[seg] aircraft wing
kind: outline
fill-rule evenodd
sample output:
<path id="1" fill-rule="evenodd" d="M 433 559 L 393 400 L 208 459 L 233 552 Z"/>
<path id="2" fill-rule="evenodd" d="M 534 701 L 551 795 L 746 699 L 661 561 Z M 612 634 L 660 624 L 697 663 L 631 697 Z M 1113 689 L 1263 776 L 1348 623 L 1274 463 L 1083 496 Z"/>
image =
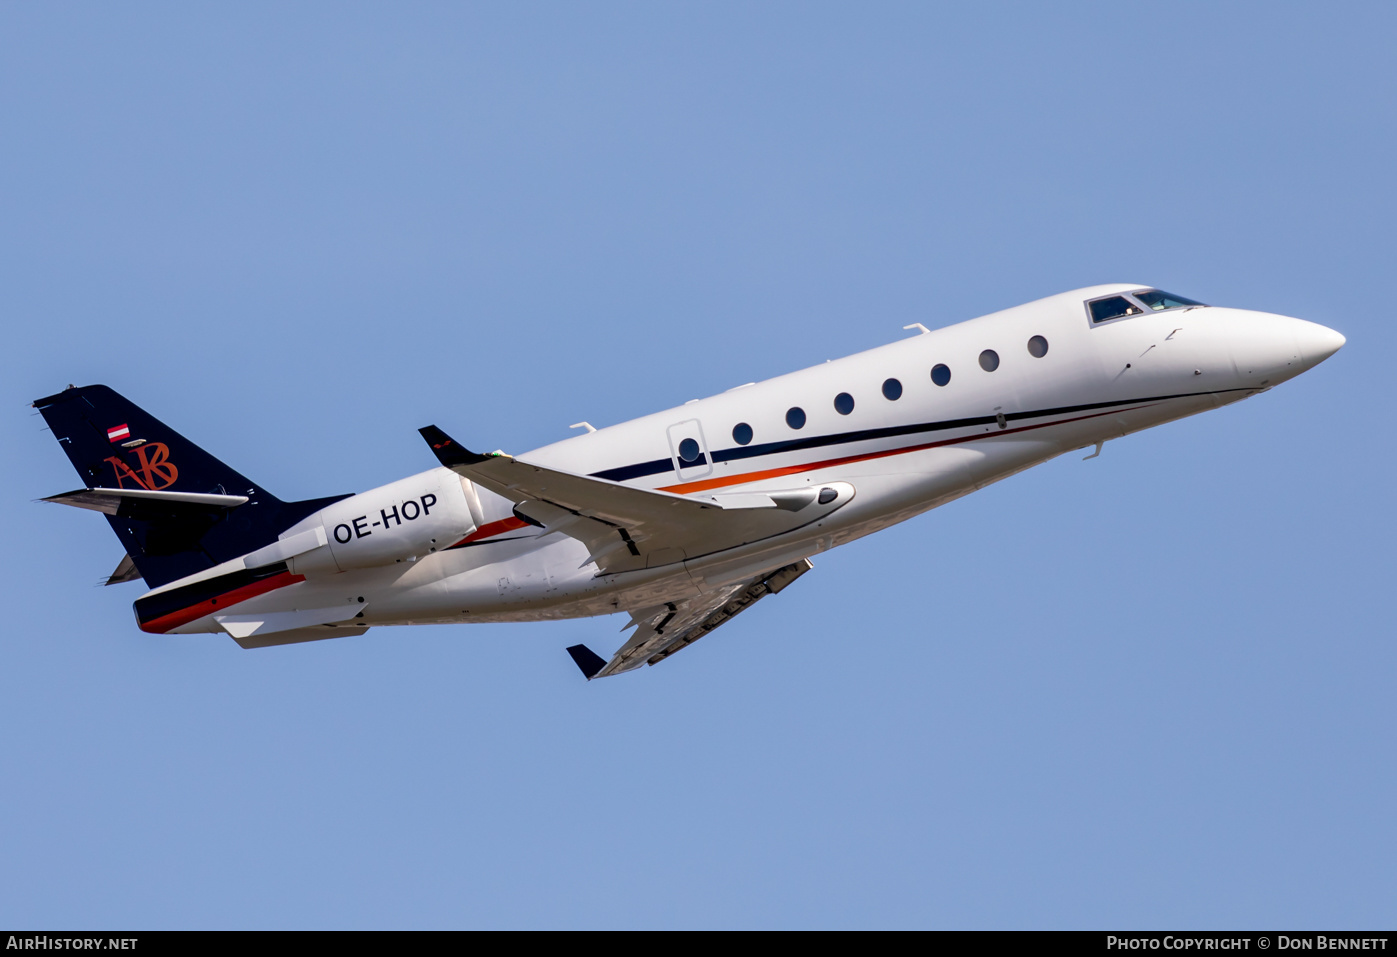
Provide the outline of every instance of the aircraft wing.
<path id="1" fill-rule="evenodd" d="M 654 665 L 691 644 L 729 620 L 765 596 L 779 592 L 810 569 L 812 565 L 808 558 L 717 591 L 692 599 L 634 611 L 626 628 L 636 627 L 636 631 L 608 661 L 604 661 L 584 645 L 571 646 L 568 651 L 588 679 L 610 676 L 639 668 L 643 664 Z"/>
<path id="2" fill-rule="evenodd" d="M 813 522 L 853 499 L 854 488 L 843 482 L 768 493 L 691 497 L 645 489 L 534 465 L 504 454 L 482 455 L 466 450 L 434 425 L 419 430 L 444 466 L 514 503 L 517 518 L 550 532 L 558 532 L 585 543 L 590 561 L 604 572 L 617 572 L 667 564 L 756 541 Z"/>

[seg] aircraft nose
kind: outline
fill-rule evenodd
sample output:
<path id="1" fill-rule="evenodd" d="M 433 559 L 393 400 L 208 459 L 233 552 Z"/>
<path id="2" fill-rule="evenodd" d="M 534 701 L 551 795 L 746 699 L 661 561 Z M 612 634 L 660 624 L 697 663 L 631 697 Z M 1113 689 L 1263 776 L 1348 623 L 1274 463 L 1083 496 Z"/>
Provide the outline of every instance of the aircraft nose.
<path id="1" fill-rule="evenodd" d="M 1346 342 L 1346 338 L 1338 332 L 1320 324 L 1302 320 L 1294 320 L 1296 324 L 1295 333 L 1297 345 L 1306 368 L 1312 368 L 1338 351 Z"/>
<path id="2" fill-rule="evenodd" d="M 1346 341 L 1341 334 L 1317 323 L 1277 314 L 1236 310 L 1218 312 L 1228 331 L 1233 362 L 1244 385 L 1251 387 L 1270 387 L 1307 371 L 1334 354 Z"/>

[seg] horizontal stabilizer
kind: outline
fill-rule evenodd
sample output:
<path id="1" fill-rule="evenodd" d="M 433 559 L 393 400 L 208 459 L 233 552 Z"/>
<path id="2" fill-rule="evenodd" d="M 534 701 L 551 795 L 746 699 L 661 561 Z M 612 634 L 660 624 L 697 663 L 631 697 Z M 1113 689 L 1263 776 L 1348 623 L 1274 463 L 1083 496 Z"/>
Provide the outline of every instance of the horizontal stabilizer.
<path id="1" fill-rule="evenodd" d="M 328 608 L 299 610 L 287 612 L 271 612 L 259 614 L 215 615 L 215 621 L 229 634 L 237 639 L 259 636 L 311 626 L 324 625 L 351 620 L 361 614 L 364 604 L 345 604 Z"/>
<path id="2" fill-rule="evenodd" d="M 146 583 L 155 589 L 205 571 L 276 541 L 278 535 L 336 499 L 285 503 L 110 388 L 99 384 L 68 389 L 33 402 L 86 488 L 50 497 L 48 501 L 101 512 Z"/>
<path id="3" fill-rule="evenodd" d="M 235 642 L 244 649 L 252 649 L 361 635 L 369 630 L 369 626 L 352 625 L 328 626 L 323 625 L 265 634 L 259 634 L 243 638 L 234 637 Z"/>
<path id="4" fill-rule="evenodd" d="M 141 579 L 141 576 L 129 554 L 126 554 L 116 568 L 103 584 L 110 585 L 128 582 Z"/>
<path id="5" fill-rule="evenodd" d="M 605 660 L 593 652 L 584 643 L 567 647 L 567 651 L 587 679 L 591 680 L 606 664 Z"/>
<path id="6" fill-rule="evenodd" d="M 42 500 L 101 512 L 108 515 L 136 518 L 151 516 L 163 517 L 185 513 L 208 513 L 234 508 L 249 501 L 248 496 L 238 495 L 161 491 L 138 489 L 85 488 L 47 497 Z"/>

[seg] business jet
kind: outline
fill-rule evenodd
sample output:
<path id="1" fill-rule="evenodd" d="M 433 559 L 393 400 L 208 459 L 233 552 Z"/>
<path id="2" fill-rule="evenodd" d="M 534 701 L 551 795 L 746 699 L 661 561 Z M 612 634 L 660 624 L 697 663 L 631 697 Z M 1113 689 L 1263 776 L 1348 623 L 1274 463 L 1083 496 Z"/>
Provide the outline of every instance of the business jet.
<path id="1" fill-rule="evenodd" d="M 1331 328 L 1295 318 L 1200 303 L 1150 287 L 1114 284 L 1079 289 L 932 331 L 914 323 L 914 333 L 888 345 L 601 429 L 519 455 L 474 452 L 434 424 L 420 430 L 438 466 L 366 492 L 302 501 L 282 501 L 104 385 L 70 388 L 34 402 L 86 485 L 43 500 L 102 512 L 127 551 L 107 584 L 143 579 L 151 589 L 133 603 L 139 629 L 154 634 L 221 634 L 250 649 L 361 634 L 375 625 L 564 620 L 626 612 L 633 632 L 608 659 L 579 644 L 566 649 L 588 680 L 661 662 L 812 570 L 812 556 L 908 519 L 1066 452 L 1101 448 L 1109 440 L 1253 396 L 1311 368 L 1335 353 L 1346 340 Z"/>

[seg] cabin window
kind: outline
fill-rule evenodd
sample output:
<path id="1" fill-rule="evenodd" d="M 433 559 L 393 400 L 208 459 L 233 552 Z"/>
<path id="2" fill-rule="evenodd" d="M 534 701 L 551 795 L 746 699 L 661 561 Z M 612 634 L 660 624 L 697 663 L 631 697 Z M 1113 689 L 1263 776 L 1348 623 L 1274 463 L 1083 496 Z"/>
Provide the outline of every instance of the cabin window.
<path id="1" fill-rule="evenodd" d="M 698 463 L 702 454 L 699 444 L 693 437 L 683 439 L 679 445 L 678 452 L 681 465 L 686 467 Z"/>
<path id="2" fill-rule="evenodd" d="M 1000 360 L 996 351 L 987 349 L 983 351 L 979 356 L 979 364 L 984 371 L 989 372 L 993 372 L 998 368 Z"/>
<path id="3" fill-rule="evenodd" d="M 753 440 L 753 430 L 751 426 L 744 422 L 736 425 L 732 431 L 732 435 L 735 442 L 740 445 L 747 445 Z"/>
<path id="4" fill-rule="evenodd" d="M 1042 358 L 1047 354 L 1049 346 L 1046 338 L 1040 335 L 1035 335 L 1028 340 L 1027 344 L 1027 348 L 1030 355 L 1036 358 Z"/>
<path id="5" fill-rule="evenodd" d="M 882 393 L 887 400 L 892 401 L 896 401 L 901 397 L 903 390 L 901 382 L 895 378 L 888 378 L 882 385 Z"/>
<path id="6" fill-rule="evenodd" d="M 806 423 L 806 413 L 799 407 L 792 407 L 787 412 L 785 418 L 786 423 L 791 429 L 796 430 L 803 428 Z"/>
<path id="7" fill-rule="evenodd" d="M 946 386 L 951 379 L 951 370 L 944 364 L 938 364 L 931 369 L 931 378 L 935 385 L 942 387 Z"/>
<path id="8" fill-rule="evenodd" d="M 848 393 L 841 393 L 834 398 L 834 407 L 837 412 L 842 415 L 850 415 L 855 406 L 855 402 L 852 396 Z"/>
<path id="9" fill-rule="evenodd" d="M 1137 293 L 1133 296 L 1154 311 L 1160 311 L 1173 308 L 1201 306 L 1205 304 L 1179 296 L 1167 293 L 1160 290 L 1149 290 Z"/>
<path id="10" fill-rule="evenodd" d="M 1093 323 L 1098 323 L 1122 317 L 1141 314 L 1143 310 L 1139 305 L 1122 296 L 1117 296 L 1094 301 L 1088 304 Z"/>

